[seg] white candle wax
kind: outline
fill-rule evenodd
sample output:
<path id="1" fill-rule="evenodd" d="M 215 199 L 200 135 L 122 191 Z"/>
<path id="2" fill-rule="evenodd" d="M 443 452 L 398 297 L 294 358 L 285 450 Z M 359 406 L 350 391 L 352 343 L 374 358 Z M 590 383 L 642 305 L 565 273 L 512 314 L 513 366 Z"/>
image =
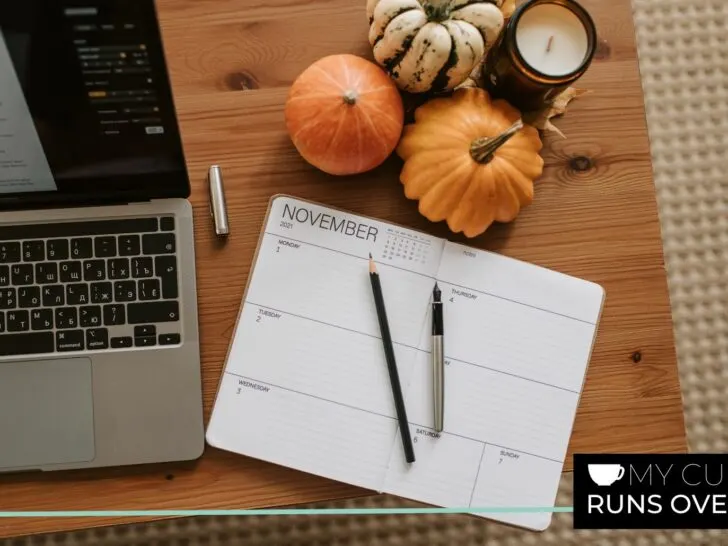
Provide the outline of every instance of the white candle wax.
<path id="1" fill-rule="evenodd" d="M 516 30 L 516 45 L 523 59 L 531 68 L 548 76 L 564 76 L 572 73 L 581 67 L 587 57 L 589 44 L 587 31 L 580 19 L 570 9 L 558 4 L 539 4 L 525 11 L 519 20 Z"/>

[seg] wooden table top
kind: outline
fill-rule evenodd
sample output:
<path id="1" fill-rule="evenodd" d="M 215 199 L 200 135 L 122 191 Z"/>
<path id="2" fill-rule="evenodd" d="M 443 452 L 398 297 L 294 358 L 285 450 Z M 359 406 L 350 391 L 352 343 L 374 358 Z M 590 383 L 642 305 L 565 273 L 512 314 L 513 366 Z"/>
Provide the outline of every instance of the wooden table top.
<path id="1" fill-rule="evenodd" d="M 601 35 L 598 57 L 579 85 L 595 92 L 575 101 L 558 124 L 569 139 L 545 138 L 545 173 L 537 185 L 535 202 L 512 225 L 495 227 L 468 243 L 599 283 L 607 290 L 606 304 L 573 433 L 570 452 L 685 452 L 686 441 L 671 319 L 630 2 L 626 0 L 582 0 L 594 17 Z M 157 0 L 193 188 L 192 202 L 196 212 L 196 236 L 206 418 L 210 411 L 269 198 L 281 191 L 454 239 L 443 225 L 432 225 L 418 215 L 416 203 L 405 198 L 398 180 L 400 161 L 394 157 L 374 172 L 355 177 L 336 179 L 310 168 L 297 154 L 285 131 L 283 108 L 289 85 L 306 66 L 323 55 L 346 52 L 370 57 L 364 0 Z M 7 476 L 0 479 L 0 510 L 57 510 L 184 509 L 268 507 L 360 495 L 368 491 L 210 448 L 196 463 Z M 218 245 L 211 229 L 205 181 L 208 165 L 219 162 L 224 168 L 232 234 L 226 246 Z M 113 519 L 11 519 L 0 523 L 0 537 L 70 529 L 131 520 Z"/>

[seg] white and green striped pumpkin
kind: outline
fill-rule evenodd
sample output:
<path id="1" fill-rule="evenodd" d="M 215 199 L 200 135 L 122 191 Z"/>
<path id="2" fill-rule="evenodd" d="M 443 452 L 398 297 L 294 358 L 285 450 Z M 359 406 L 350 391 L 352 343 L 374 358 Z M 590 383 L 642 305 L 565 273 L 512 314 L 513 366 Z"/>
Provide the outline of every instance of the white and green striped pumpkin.
<path id="1" fill-rule="evenodd" d="M 370 25 L 369 38 L 376 60 L 392 77 L 400 89 L 414 93 L 447 91 L 452 89 L 467 79 L 498 37 L 504 25 L 504 17 L 500 8 L 504 0 L 367 0 L 367 13 Z"/>

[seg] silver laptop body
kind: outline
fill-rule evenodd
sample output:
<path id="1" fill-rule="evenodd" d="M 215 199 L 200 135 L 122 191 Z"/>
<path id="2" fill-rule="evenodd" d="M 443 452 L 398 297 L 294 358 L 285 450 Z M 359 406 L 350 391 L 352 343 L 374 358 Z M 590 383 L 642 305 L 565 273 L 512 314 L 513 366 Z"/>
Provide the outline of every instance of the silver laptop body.
<path id="1" fill-rule="evenodd" d="M 77 2 L 31 0 L 0 7 L 0 472 L 71 469 L 188 460 L 200 457 L 204 446 L 202 400 L 192 208 L 186 198 L 190 191 L 153 1 L 112 0 Z"/>

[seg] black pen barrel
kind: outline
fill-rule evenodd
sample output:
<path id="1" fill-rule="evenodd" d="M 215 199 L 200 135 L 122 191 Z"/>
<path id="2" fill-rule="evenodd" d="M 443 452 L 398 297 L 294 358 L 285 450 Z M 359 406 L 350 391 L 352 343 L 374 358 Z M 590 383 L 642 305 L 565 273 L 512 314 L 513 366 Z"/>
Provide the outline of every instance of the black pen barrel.
<path id="1" fill-rule="evenodd" d="M 436 302 L 432 304 L 432 336 L 440 335 L 444 335 L 443 318 L 443 306 L 441 302 Z"/>

